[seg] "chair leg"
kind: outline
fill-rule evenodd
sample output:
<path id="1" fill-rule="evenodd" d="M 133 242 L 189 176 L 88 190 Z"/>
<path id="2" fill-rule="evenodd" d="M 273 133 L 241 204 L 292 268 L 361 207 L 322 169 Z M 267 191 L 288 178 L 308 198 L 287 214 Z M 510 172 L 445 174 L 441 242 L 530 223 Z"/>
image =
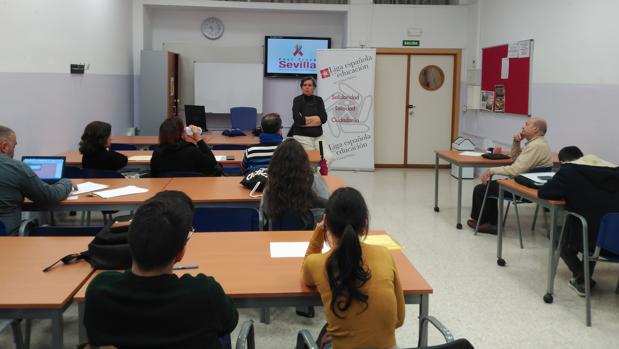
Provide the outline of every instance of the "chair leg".
<path id="1" fill-rule="evenodd" d="M 507 205 L 503 219 L 503 227 L 505 227 L 506 220 L 508 216 L 509 210 L 511 203 L 511 201 L 508 201 L 508 205 Z"/>
<path id="2" fill-rule="evenodd" d="M 25 322 L 25 330 L 24 332 L 25 344 L 24 348 L 27 349 L 31 348 L 30 347 L 31 337 L 32 323 L 32 319 L 26 319 Z"/>
<path id="3" fill-rule="evenodd" d="M 590 280 L 590 260 L 589 253 L 587 232 L 585 227 L 583 230 L 583 264 L 585 284 L 586 310 L 586 326 L 591 327 L 591 303 Z"/>
<path id="4" fill-rule="evenodd" d="M 536 204 L 536 206 L 533 221 L 531 227 L 531 231 L 535 231 L 536 224 L 539 212 L 540 206 L 539 204 Z"/>
<path id="5" fill-rule="evenodd" d="M 22 335 L 21 328 L 20 320 L 12 320 L 11 324 L 15 346 L 18 349 L 23 349 L 24 347 L 24 340 Z"/>
<path id="6" fill-rule="evenodd" d="M 482 203 L 478 217 L 474 233 L 474 235 L 477 235 L 478 234 L 478 230 L 480 223 L 481 218 L 484 211 L 485 206 L 489 190 L 490 185 L 490 181 L 488 181 L 482 202 Z"/>
<path id="7" fill-rule="evenodd" d="M 513 204 L 516 215 L 518 229 L 520 244 L 521 249 L 523 249 L 523 244 L 522 233 L 519 215 L 518 206 L 516 200 L 514 200 Z"/>
<path id="8" fill-rule="evenodd" d="M 269 324 L 270 322 L 270 308 L 266 307 L 265 307 L 261 309 L 261 322 L 265 324 Z"/>

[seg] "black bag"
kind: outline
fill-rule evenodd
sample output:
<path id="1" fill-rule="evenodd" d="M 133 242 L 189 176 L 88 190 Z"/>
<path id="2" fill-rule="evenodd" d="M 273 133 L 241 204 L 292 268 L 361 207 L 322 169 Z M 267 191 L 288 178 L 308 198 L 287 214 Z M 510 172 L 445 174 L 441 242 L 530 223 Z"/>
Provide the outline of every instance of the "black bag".
<path id="1" fill-rule="evenodd" d="M 531 179 L 521 175 L 517 175 L 514 179 L 517 183 L 522 185 L 528 187 L 528 188 L 539 189 L 544 183 L 537 182 Z"/>
<path id="2" fill-rule="evenodd" d="M 499 153 L 486 153 L 481 155 L 484 158 L 492 160 L 500 160 L 509 159 L 510 157 L 510 156 L 505 154 Z"/>
<path id="3" fill-rule="evenodd" d="M 47 272 L 60 262 L 64 264 L 70 264 L 82 259 L 86 260 L 95 269 L 111 270 L 126 269 L 130 268 L 132 263 L 132 258 L 128 241 L 128 226 L 124 226 L 112 228 L 113 222 L 110 222 L 100 230 L 88 246 L 88 250 L 78 253 L 68 255 L 63 257 L 42 271 Z"/>
<path id="4" fill-rule="evenodd" d="M 244 177 L 240 183 L 247 188 L 252 190 L 258 185 L 257 191 L 262 191 L 266 184 L 268 177 L 268 168 L 260 168 L 249 173 Z"/>

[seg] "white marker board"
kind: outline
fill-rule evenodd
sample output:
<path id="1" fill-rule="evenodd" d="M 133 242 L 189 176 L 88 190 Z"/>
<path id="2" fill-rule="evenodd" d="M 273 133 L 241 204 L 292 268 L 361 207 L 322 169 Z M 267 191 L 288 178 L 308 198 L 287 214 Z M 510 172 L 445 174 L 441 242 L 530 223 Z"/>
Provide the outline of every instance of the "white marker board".
<path id="1" fill-rule="evenodd" d="M 213 63 L 194 62 L 194 104 L 199 105 L 204 105 L 206 112 L 213 113 L 229 113 L 231 107 L 238 107 L 243 106 L 256 108 L 258 113 L 262 113 L 263 91 L 263 64 Z"/>

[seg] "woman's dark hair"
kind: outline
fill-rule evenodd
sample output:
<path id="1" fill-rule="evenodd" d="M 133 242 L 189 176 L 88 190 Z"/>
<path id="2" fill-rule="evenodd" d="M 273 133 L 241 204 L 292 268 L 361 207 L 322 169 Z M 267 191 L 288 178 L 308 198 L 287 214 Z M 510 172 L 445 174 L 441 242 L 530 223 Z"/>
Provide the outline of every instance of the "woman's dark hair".
<path id="1" fill-rule="evenodd" d="M 88 154 L 93 153 L 99 151 L 105 150 L 107 145 L 107 141 L 111 134 L 111 125 L 108 123 L 100 121 L 94 121 L 89 123 L 85 128 L 79 144 L 79 150 L 81 154 Z"/>
<path id="2" fill-rule="evenodd" d="M 362 292 L 361 288 L 371 277 L 370 271 L 363 263 L 361 244 L 359 239 L 367 234 L 369 218 L 368 209 L 364 199 L 360 192 L 353 188 L 348 187 L 339 189 L 332 193 L 326 206 L 325 213 L 326 228 L 339 242 L 327 260 L 326 269 L 332 296 L 330 307 L 332 312 L 339 318 L 344 318 L 338 313 L 344 313 L 351 305 L 354 300 L 364 303 L 367 309 L 368 295 Z"/>
<path id="3" fill-rule="evenodd" d="M 159 146 L 169 145 L 173 145 L 178 143 L 181 139 L 184 131 L 184 123 L 180 118 L 176 116 L 172 116 L 163 121 L 159 129 Z"/>
<path id="4" fill-rule="evenodd" d="M 311 80 L 313 84 L 314 87 L 318 86 L 317 85 L 315 78 L 314 78 L 310 76 L 305 76 L 307 77 L 303 77 L 300 82 L 300 86 L 303 86 L 304 82 Z"/>
<path id="5" fill-rule="evenodd" d="M 279 218 L 289 214 L 300 215 L 304 214 L 309 211 L 317 200 L 317 196 L 312 188 L 313 182 L 313 171 L 307 153 L 298 141 L 291 139 L 287 139 L 278 146 L 275 151 L 271 160 L 268 170 L 268 178 L 266 186 L 266 190 L 268 193 L 266 207 L 268 212 L 269 218 Z"/>
<path id="6" fill-rule="evenodd" d="M 582 151 L 576 146 L 566 146 L 559 151 L 558 156 L 559 160 L 562 162 L 567 162 L 576 160 L 582 157 L 583 155 Z"/>

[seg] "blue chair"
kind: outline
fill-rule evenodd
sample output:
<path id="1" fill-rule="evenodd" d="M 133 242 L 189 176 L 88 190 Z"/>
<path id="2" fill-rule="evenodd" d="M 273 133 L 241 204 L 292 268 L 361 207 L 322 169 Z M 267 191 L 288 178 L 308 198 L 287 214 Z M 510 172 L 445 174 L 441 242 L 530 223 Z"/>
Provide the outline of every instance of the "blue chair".
<path id="1" fill-rule="evenodd" d="M 598 231 L 597 240 L 592 253 L 588 245 L 588 226 L 586 218 L 574 212 L 566 212 L 563 222 L 563 227 L 559 239 L 558 251 L 561 251 L 563 243 L 563 238 L 568 217 L 571 216 L 580 221 L 582 229 L 583 247 L 583 262 L 585 285 L 586 311 L 586 326 L 591 327 L 591 317 L 590 266 L 590 262 L 606 262 L 619 264 L 619 212 L 608 213 L 603 216 Z M 560 253 L 555 253 L 555 257 L 553 265 L 553 281 L 558 265 L 558 261 Z M 619 294 L 619 280 L 615 291 Z M 605 253 L 610 251 L 610 254 Z"/>
<path id="2" fill-rule="evenodd" d="M 135 145 L 118 143 L 112 143 L 110 147 L 110 150 L 118 151 L 123 150 L 138 150 L 138 149 Z"/>
<path id="3" fill-rule="evenodd" d="M 4 224 L 0 221 L 0 236 L 6 236 L 7 234 L 6 228 Z"/>
<path id="4" fill-rule="evenodd" d="M 273 231 L 303 230 L 311 230 L 315 228 L 316 223 L 313 216 L 311 212 L 307 212 L 305 215 L 287 214 L 282 217 L 268 220 L 268 230 Z"/>
<path id="5" fill-rule="evenodd" d="M 251 208 L 230 206 L 228 207 L 202 207 L 196 208 L 193 219 L 193 226 L 196 231 L 207 232 L 242 231 L 259 231 L 259 215 L 257 209 Z"/>
<path id="6" fill-rule="evenodd" d="M 166 178 L 185 177 L 204 177 L 206 176 L 202 173 L 198 172 L 184 171 L 167 171 L 159 174 L 158 178 Z"/>
<path id="7" fill-rule="evenodd" d="M 147 148 L 150 149 L 148 150 L 155 151 L 158 146 L 157 144 L 152 144 L 154 145 L 151 145 Z"/>
<path id="8" fill-rule="evenodd" d="M 256 108 L 250 107 L 234 107 L 230 109 L 231 123 L 231 128 L 237 128 L 244 131 L 250 130 L 254 130 L 256 128 L 257 120 L 257 112 Z"/>
<path id="9" fill-rule="evenodd" d="M 30 230 L 29 236 L 95 236 L 104 226 L 48 226 L 37 226 Z"/>
<path id="10" fill-rule="evenodd" d="M 521 250 L 523 247 L 523 241 L 518 208 L 517 204 L 527 203 L 531 202 L 527 200 L 519 197 L 509 195 L 504 197 L 504 201 L 508 202 L 503 219 L 503 227 L 505 227 L 505 223 L 509 212 L 510 204 L 513 203 L 515 214 L 516 212 L 516 217 L 518 229 L 520 246 Z M 485 205 L 488 198 L 497 199 L 498 201 L 498 196 L 488 195 L 490 185 L 487 185 L 483 200 L 478 217 L 481 218 L 482 213 L 484 210 Z M 552 167 L 540 167 L 531 169 L 526 173 L 533 173 L 550 172 L 552 171 Z M 534 222 L 532 226 L 533 231 L 536 222 L 539 209 L 539 205 L 537 205 L 535 211 Z M 480 224 L 480 220 L 478 219 L 475 230 L 474 235 L 478 235 L 478 229 Z M 488 182 L 489 184 L 493 176 L 491 176 Z"/>
<path id="11" fill-rule="evenodd" d="M 68 179 L 75 178 L 85 178 L 84 172 L 82 168 L 77 166 L 65 165 L 64 167 L 63 174 L 63 178 L 70 178 Z"/>

